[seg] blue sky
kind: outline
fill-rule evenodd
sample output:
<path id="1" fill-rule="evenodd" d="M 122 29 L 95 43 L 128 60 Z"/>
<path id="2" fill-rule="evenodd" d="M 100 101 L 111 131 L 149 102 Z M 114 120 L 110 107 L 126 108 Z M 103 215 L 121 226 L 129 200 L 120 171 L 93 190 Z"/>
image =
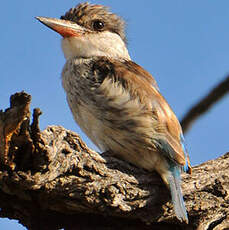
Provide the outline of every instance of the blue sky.
<path id="1" fill-rule="evenodd" d="M 178 0 L 145 0 L 139 1 L 127 0 L 123 1 L 117 0 L 90 1 L 90 2 L 103 4 L 111 7 L 112 11 L 122 16 L 127 22 L 127 33 L 129 50 L 132 60 L 141 65 L 155 77 L 162 93 L 180 119 L 188 109 L 229 73 L 229 1 L 197 0 L 190 1 Z M 0 43 L 1 55 L 0 68 L 2 72 L 0 87 L 0 109 L 8 108 L 10 95 L 19 91 L 24 90 L 32 95 L 32 101 L 31 108 L 38 107 L 44 112 L 39 121 L 42 130 L 49 125 L 61 125 L 80 134 L 89 146 L 92 146 L 86 137 L 79 129 L 75 123 L 66 102 L 60 79 L 62 68 L 65 62 L 60 46 L 60 36 L 35 20 L 34 16 L 60 17 L 70 8 L 76 5 L 78 1 L 67 0 L 63 1 L 50 0 L 30 1 L 23 0 L 19 1 L 4 1 L 0 4 L 2 9 L 0 17 L 1 37 Z M 186 140 L 192 164 L 196 165 L 207 160 L 215 158 L 229 151 L 228 134 L 229 121 L 228 116 L 228 110 L 229 97 L 227 96 L 203 117 L 197 121 L 186 135 Z M 21 225 L 6 219 L 0 219 L 0 229 L 24 229 Z"/>

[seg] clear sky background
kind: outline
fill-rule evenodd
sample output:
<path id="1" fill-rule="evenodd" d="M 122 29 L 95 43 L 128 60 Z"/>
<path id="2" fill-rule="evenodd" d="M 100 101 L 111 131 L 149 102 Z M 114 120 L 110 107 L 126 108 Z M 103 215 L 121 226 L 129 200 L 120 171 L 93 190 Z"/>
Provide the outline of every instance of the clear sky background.
<path id="1" fill-rule="evenodd" d="M 162 93 L 180 120 L 186 111 L 229 73 L 229 1 L 199 0 L 186 1 L 182 0 L 143 0 L 139 1 L 129 0 L 97 0 L 90 3 L 100 3 L 111 7 L 112 11 L 122 16 L 127 22 L 127 33 L 129 50 L 132 60 L 141 65 L 155 77 Z M 34 19 L 35 16 L 59 17 L 72 7 L 79 3 L 78 1 L 68 0 L 61 1 L 53 0 L 27 1 L 25 0 L 15 1 L 10 0 L 1 2 L 0 26 L 1 30 L 0 43 L 1 56 L 0 61 L 0 110 L 9 107 L 9 98 L 11 94 L 24 90 L 32 95 L 31 109 L 38 106 L 44 112 L 40 119 L 40 126 L 43 130 L 49 125 L 61 125 L 80 134 L 83 139 L 92 147 L 88 140 L 75 123 L 65 100 L 65 94 L 61 85 L 61 73 L 65 60 L 61 50 L 60 43 L 61 37 Z M 193 165 L 215 158 L 229 151 L 228 131 L 229 123 L 228 114 L 229 97 L 227 96 L 211 110 L 194 124 L 192 128 L 186 135 L 186 140 L 190 155 L 191 161 Z M 0 230 L 26 229 L 16 222 L 5 219 L 0 219 Z"/>

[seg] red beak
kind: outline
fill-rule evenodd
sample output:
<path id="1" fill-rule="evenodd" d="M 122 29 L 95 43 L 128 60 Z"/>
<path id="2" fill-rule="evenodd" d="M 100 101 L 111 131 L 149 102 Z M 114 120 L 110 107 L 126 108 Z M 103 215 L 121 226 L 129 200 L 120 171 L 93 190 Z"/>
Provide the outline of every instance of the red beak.
<path id="1" fill-rule="evenodd" d="M 38 20 L 45 25 L 58 33 L 64 37 L 68 37 L 77 36 L 77 37 L 82 36 L 85 32 L 86 31 L 84 28 L 73 22 L 65 20 L 53 18 L 43 17 L 36 17 L 37 21 Z"/>

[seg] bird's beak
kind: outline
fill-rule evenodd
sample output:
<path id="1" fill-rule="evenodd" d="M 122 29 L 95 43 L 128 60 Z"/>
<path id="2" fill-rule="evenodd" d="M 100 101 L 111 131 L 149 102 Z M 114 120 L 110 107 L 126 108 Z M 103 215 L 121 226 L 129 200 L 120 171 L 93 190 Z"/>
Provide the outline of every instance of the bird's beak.
<path id="1" fill-rule="evenodd" d="M 54 18 L 42 17 L 36 17 L 36 19 L 53 30 L 57 32 L 64 37 L 70 37 L 75 36 L 79 37 L 83 35 L 86 31 L 84 28 L 73 22 L 66 20 L 58 19 Z"/>

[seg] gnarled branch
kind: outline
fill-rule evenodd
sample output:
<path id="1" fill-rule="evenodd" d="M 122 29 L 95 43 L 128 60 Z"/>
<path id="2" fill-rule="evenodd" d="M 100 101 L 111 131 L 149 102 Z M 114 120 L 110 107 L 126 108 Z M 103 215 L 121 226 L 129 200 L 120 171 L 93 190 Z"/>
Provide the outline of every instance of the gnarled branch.
<path id="1" fill-rule="evenodd" d="M 11 107 L 4 112 L 0 112 L 0 156 L 1 161 L 0 176 L 0 217 L 6 217 L 16 219 L 29 229 L 111 229 L 220 229 L 226 229 L 229 225 L 229 153 L 219 158 L 194 167 L 192 176 L 182 174 L 184 198 L 189 215 L 189 225 L 182 224 L 175 217 L 170 200 L 169 192 L 157 173 L 150 173 L 114 157 L 107 153 L 101 155 L 88 148 L 82 141 L 78 135 L 59 126 L 51 126 L 41 132 L 38 125 L 38 118 L 41 113 L 37 108 L 34 112 L 33 122 L 30 126 L 29 113 L 30 96 L 23 92 L 11 96 Z"/>

